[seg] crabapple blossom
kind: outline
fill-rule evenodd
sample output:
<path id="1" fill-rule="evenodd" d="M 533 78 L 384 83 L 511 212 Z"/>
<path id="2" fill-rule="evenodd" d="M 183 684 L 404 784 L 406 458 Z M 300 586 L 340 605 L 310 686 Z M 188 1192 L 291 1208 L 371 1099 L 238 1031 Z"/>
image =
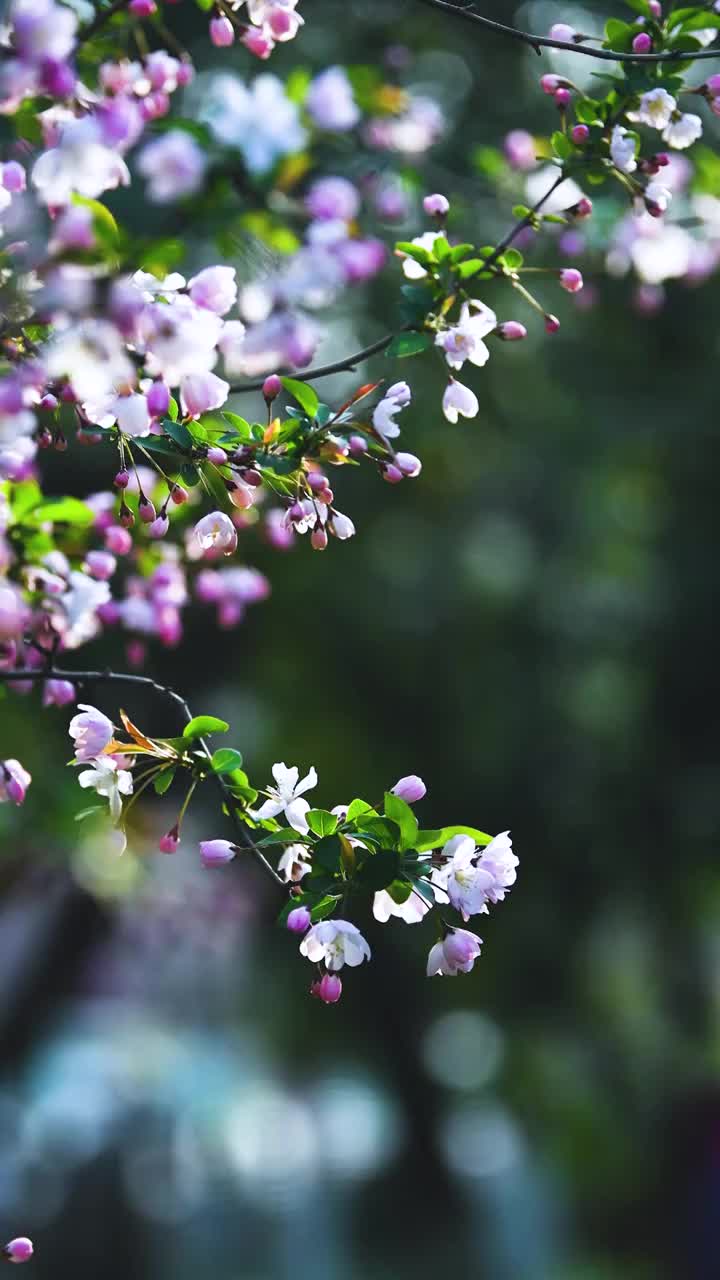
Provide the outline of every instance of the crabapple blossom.
<path id="1" fill-rule="evenodd" d="M 447 197 L 439 193 L 424 196 L 423 203 L 423 209 L 428 216 L 445 217 L 449 211 L 450 205 Z"/>
<path id="2" fill-rule="evenodd" d="M 427 789 L 422 779 L 416 775 L 410 775 L 400 778 L 391 789 L 391 793 L 395 795 L 409 804 L 415 803 L 422 799 L 426 795 Z"/>
<path id="3" fill-rule="evenodd" d="M 122 813 L 122 797 L 133 793 L 133 777 L 129 770 L 119 767 L 117 761 L 107 756 L 102 756 L 92 761 L 93 767 L 78 774 L 78 782 L 81 787 L 94 789 L 99 795 L 107 799 L 112 820 L 117 823 Z"/>
<path id="4" fill-rule="evenodd" d="M 444 393 L 442 405 L 444 415 L 449 422 L 453 424 L 457 423 L 459 415 L 469 418 L 475 417 L 479 411 L 479 402 L 473 391 L 455 379 L 451 377 Z"/>
<path id="5" fill-rule="evenodd" d="M 610 147 L 610 155 L 614 164 L 621 172 L 631 174 L 637 169 L 636 152 L 636 141 L 623 126 L 616 124 L 612 132 Z"/>
<path id="6" fill-rule="evenodd" d="M 628 112 L 628 118 L 658 130 L 664 130 L 669 123 L 677 107 L 676 99 L 661 86 L 645 93 L 641 97 L 637 111 Z"/>
<path id="7" fill-rule="evenodd" d="M 216 550 L 228 555 L 233 553 L 237 546 L 237 532 L 230 518 L 224 512 L 216 511 L 203 516 L 194 527 L 194 535 L 203 550 Z"/>
<path id="8" fill-rule="evenodd" d="M 702 119 L 699 115 L 692 113 L 684 113 L 670 119 L 664 129 L 662 135 L 663 139 L 668 145 L 677 150 L 682 150 L 686 149 L 696 142 L 702 135 L 703 129 Z"/>
<path id="9" fill-rule="evenodd" d="M 387 923 L 392 916 L 398 918 L 409 924 L 420 923 L 431 909 L 431 904 L 414 889 L 403 903 L 397 903 L 386 889 L 375 893 L 373 901 L 373 916 L 379 923 Z"/>
<path id="10" fill-rule="evenodd" d="M 258 810 L 250 810 L 250 816 L 257 821 L 261 821 L 276 817 L 283 812 L 289 825 L 299 832 L 304 833 L 308 830 L 306 815 L 310 808 L 309 802 L 301 798 L 305 792 L 315 787 L 318 781 L 316 770 L 312 767 L 303 779 L 299 779 L 299 769 L 294 766 L 289 768 L 283 763 L 277 763 L 271 767 L 276 786 L 270 786 L 267 791 L 268 797 Z"/>
<path id="11" fill-rule="evenodd" d="M 92 761 L 102 753 L 114 737 L 114 726 L 107 716 L 91 705 L 87 704 L 79 704 L 79 712 L 70 720 L 69 733 L 74 740 L 75 758 L 77 762 L 84 763 Z"/>
<path id="12" fill-rule="evenodd" d="M 471 932 L 461 929 L 456 929 L 448 933 L 442 942 L 435 944 L 429 953 L 427 965 L 427 976 L 439 975 L 452 976 L 470 971 L 481 952 L 482 940 Z"/>
<path id="13" fill-rule="evenodd" d="M 223 316 L 234 304 L 237 297 L 237 287 L 234 268 L 225 266 L 212 266 L 205 269 L 188 281 L 188 293 L 195 304 Z"/>
<path id="14" fill-rule="evenodd" d="M 473 299 L 462 306 L 459 323 L 438 333 L 436 337 L 436 344 L 443 349 L 447 364 L 454 369 L 461 369 L 466 360 L 479 367 L 484 367 L 491 353 L 483 339 L 497 327 L 497 318 L 494 312 L 478 300 Z"/>
<path id="15" fill-rule="evenodd" d="M 368 943 L 355 925 L 342 919 L 332 919 L 312 926 L 300 945 L 300 952 L 314 963 L 324 963 L 327 969 L 332 972 L 340 970 L 346 963 L 349 967 L 359 966 L 364 960 L 369 960 L 371 955 Z"/>
<path id="16" fill-rule="evenodd" d="M 154 203 L 165 204 L 194 194 L 201 186 L 207 166 L 206 155 L 192 136 L 181 130 L 172 130 L 145 146 L 138 157 L 137 164 L 139 171 L 148 183 L 147 191 L 149 199 Z"/>
<path id="17" fill-rule="evenodd" d="M 360 112 L 355 102 L 351 83 L 344 69 L 338 66 L 332 66 L 319 74 L 312 82 L 308 91 L 305 105 L 313 121 L 319 128 L 335 132 L 345 132 L 353 128 L 360 120 Z"/>
<path id="18" fill-rule="evenodd" d="M 207 841 L 200 841 L 200 847 L 201 861 L 203 866 L 209 869 L 225 865 L 234 859 L 238 851 L 236 846 L 229 841 L 222 839 L 215 839 Z"/>
<path id="19" fill-rule="evenodd" d="M 287 927 L 290 931 L 298 933 L 305 933 L 311 924 L 311 913 L 306 907 L 300 906 L 290 911 L 287 918 Z"/>
<path id="20" fill-rule="evenodd" d="M 32 1241 L 26 1237 L 18 1237 L 12 1239 L 3 1247 L 2 1251 L 7 1260 L 13 1263 L 23 1263 L 29 1260 L 33 1255 L 34 1250 Z"/>
<path id="21" fill-rule="evenodd" d="M 396 438 L 400 433 L 400 428 L 395 421 L 395 416 L 411 402 L 411 390 L 406 382 L 399 382 L 392 385 L 387 391 L 375 409 L 373 415 L 373 426 L 387 439 Z"/>
<path id="22" fill-rule="evenodd" d="M 31 774 L 15 759 L 7 759 L 0 762 L 0 803 L 9 801 L 17 806 L 24 802 L 27 790 L 31 782 Z"/>

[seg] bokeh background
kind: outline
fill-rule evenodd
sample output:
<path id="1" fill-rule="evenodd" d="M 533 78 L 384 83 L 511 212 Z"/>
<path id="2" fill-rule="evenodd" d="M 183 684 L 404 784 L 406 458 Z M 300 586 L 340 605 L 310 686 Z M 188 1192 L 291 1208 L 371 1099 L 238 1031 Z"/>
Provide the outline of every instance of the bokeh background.
<path id="1" fill-rule="evenodd" d="M 172 860 L 154 852 L 175 814 L 171 796 L 137 808 L 130 852 L 118 861 L 73 813 L 82 805 L 67 760 L 66 714 L 11 695 L 0 706 L 1 754 L 19 756 L 35 776 L 24 811 L 0 810 L 0 1144 L 0 1217 L 6 1237 L 24 1231 L 36 1238 L 35 1276 L 115 1280 L 280 1280 L 301 1274 L 320 1280 L 423 1280 L 444 1271 L 491 1280 L 710 1280 L 720 1274 L 720 883 L 717 865 L 717 371 L 720 312 L 717 285 L 669 285 L 665 307 L 648 316 L 633 307 L 633 284 L 597 273 L 589 261 L 594 306 L 554 299 L 564 328 L 551 340 L 534 324 L 526 344 L 496 348 L 487 368 L 470 379 L 482 403 L 477 420 L 453 429 L 438 412 L 443 377 L 432 361 L 407 362 L 416 400 L 403 419 L 403 444 L 423 456 L 423 477 L 393 490 L 350 468 L 334 486 L 359 527 L 356 539 L 317 556 L 305 544 L 282 556 L 247 534 L 246 557 L 269 573 L 274 593 L 237 632 L 217 633 L 199 611 L 178 650 L 153 654 L 150 672 L 184 690 L 194 708 L 225 715 L 255 780 L 277 759 L 319 769 L 321 804 L 375 795 L 402 773 L 419 772 L 429 783 L 421 824 L 466 821 L 493 832 L 511 826 L 522 872 L 508 901 L 483 922 L 484 954 L 473 974 L 455 981 L 425 980 L 426 930 L 366 922 L 374 963 L 353 974 L 340 1005 L 328 1009 L 306 998 L 307 970 L 291 938 L 274 931 L 274 896 L 248 862 L 213 875 L 199 869 L 192 837 Z M 404 0 L 304 0 L 306 32 L 278 55 L 272 70 L 345 61 L 384 66 L 389 44 L 410 49 L 403 80 L 437 96 L 450 122 L 444 143 L 406 173 L 422 189 L 457 193 L 466 227 L 482 243 L 500 235 L 508 218 L 487 179 L 488 152 L 510 128 L 552 129 L 555 108 L 536 89 L 537 74 L 557 64 Z M 385 331 L 397 305 L 393 270 L 336 309 L 320 358 L 333 359 Z M 554 19 L 584 24 L 572 6 L 487 0 L 483 12 L 543 32 Z M 98 451 L 75 451 L 54 463 L 53 485 L 82 493 L 105 479 Z M 128 696 L 129 714 L 157 735 L 175 728 L 164 704 Z M 321 385 L 329 403 L 389 368 L 382 360 Z M 176 15 L 200 65 L 211 65 L 201 18 L 186 4 Z M 197 808 L 187 837 L 228 835 L 217 813 Z M 83 653 L 82 662 L 123 664 L 122 644 L 113 636 Z M 625 12 L 622 5 L 587 4 L 584 23 Z M 188 260 L 208 258 L 201 225 L 188 238 Z M 421 230 L 415 210 L 400 236 Z M 252 252 L 238 244 L 239 271 Z"/>

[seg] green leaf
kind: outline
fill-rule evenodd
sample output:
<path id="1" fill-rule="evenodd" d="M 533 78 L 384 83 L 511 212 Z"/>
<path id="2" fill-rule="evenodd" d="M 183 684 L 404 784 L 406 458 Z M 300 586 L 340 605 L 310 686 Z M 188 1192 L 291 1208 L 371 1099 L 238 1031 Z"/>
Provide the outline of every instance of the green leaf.
<path id="1" fill-rule="evenodd" d="M 411 808 L 404 800 L 390 792 L 385 794 L 384 808 L 386 816 L 396 823 L 400 830 L 400 850 L 414 848 L 418 832 L 418 822 Z"/>
<path id="2" fill-rule="evenodd" d="M 399 848 L 401 840 L 401 835 L 398 823 L 386 818 L 380 817 L 376 818 L 362 819 L 362 832 L 358 831 L 358 837 L 368 836 L 387 847 Z"/>
<path id="3" fill-rule="evenodd" d="M 329 917 L 334 911 L 340 899 L 339 895 L 325 895 L 311 910 L 311 920 L 313 924 L 317 923 Z"/>
<path id="4" fill-rule="evenodd" d="M 514 271 L 518 270 L 524 264 L 524 258 L 521 252 L 517 249 L 509 248 L 503 255 L 503 262 L 508 269 Z"/>
<path id="5" fill-rule="evenodd" d="M 431 851 L 442 846 L 452 837 L 456 835 L 467 835 L 472 837 L 477 845 L 482 846 L 489 844 L 493 837 L 470 826 L 458 825 L 454 825 L 434 830 L 418 831 L 415 848 L 419 853 Z"/>
<path id="6" fill-rule="evenodd" d="M 98 805 L 92 805 L 80 811 L 74 815 L 74 821 L 78 822 L 83 820 L 90 816 L 100 812 L 106 809 L 106 806 Z"/>
<path id="7" fill-rule="evenodd" d="M 234 769 L 231 774 L 226 776 L 226 781 L 232 792 L 233 796 L 242 800 L 247 804 L 253 804 L 257 799 L 259 794 L 257 790 L 249 784 L 249 780 L 247 774 L 241 769 Z"/>
<path id="8" fill-rule="evenodd" d="M 94 522 L 95 517 L 90 507 L 78 499 L 71 497 L 66 497 L 46 500 L 40 503 L 24 516 L 24 522 L 39 525 L 47 522 L 71 524 L 80 527 L 87 527 Z"/>
<path id="9" fill-rule="evenodd" d="M 395 850 L 382 849 L 377 852 L 370 853 L 365 859 L 356 874 L 356 881 L 367 891 L 376 892 L 386 888 L 399 878 L 400 864 L 399 855 Z"/>
<path id="10" fill-rule="evenodd" d="M 220 416 L 227 423 L 234 428 L 234 429 L 242 439 L 248 440 L 252 438 L 250 426 L 247 420 L 232 412 L 224 410 Z"/>
<path id="11" fill-rule="evenodd" d="M 200 715 L 192 718 L 190 722 L 183 728 L 183 737 L 186 739 L 192 739 L 205 736 L 212 733 L 228 731 L 229 727 L 228 723 L 218 718 L 206 715 Z"/>
<path id="12" fill-rule="evenodd" d="M 153 784 L 155 792 L 159 795 L 165 794 L 169 789 L 172 784 L 176 771 L 174 766 L 165 770 L 156 778 Z"/>
<path id="13" fill-rule="evenodd" d="M 172 396 L 169 398 L 168 415 L 171 421 L 175 422 L 178 417 L 179 408 L 178 403 Z"/>
<path id="14" fill-rule="evenodd" d="M 319 809 L 313 809 L 308 812 L 306 816 L 308 824 L 312 832 L 321 837 L 332 835 L 336 831 L 339 820 L 337 816 L 327 811 Z"/>
<path id="15" fill-rule="evenodd" d="M 319 405 L 319 398 L 313 388 L 304 382 L 287 377 L 282 377 L 281 381 L 284 388 L 295 399 L 310 419 L 314 419 Z"/>
<path id="16" fill-rule="evenodd" d="M 168 417 L 163 420 L 163 427 L 165 434 L 173 439 L 182 448 L 187 450 L 191 449 L 194 443 L 193 437 L 185 424 L 175 421 Z"/>
<path id="17" fill-rule="evenodd" d="M 269 833 L 255 842 L 259 848 L 278 844 L 286 844 L 307 843 L 306 837 L 290 828 L 284 828 Z"/>
<path id="18" fill-rule="evenodd" d="M 243 758 L 241 753 L 234 749 L 226 748 L 222 748 L 215 751 L 211 759 L 211 766 L 214 773 L 221 775 L 231 773 L 237 769 L 241 769 Z"/>
<path id="19" fill-rule="evenodd" d="M 484 259 L 473 258 L 475 259 L 469 259 L 461 263 L 457 268 L 457 275 L 462 279 L 467 279 L 479 272 L 484 266 Z"/>
<path id="20" fill-rule="evenodd" d="M 555 131 L 552 135 L 551 141 L 554 153 L 562 160 L 566 160 L 574 153 L 575 149 L 571 141 L 565 134 L 560 131 Z"/>
<path id="21" fill-rule="evenodd" d="M 386 354 L 389 358 L 404 358 L 419 354 L 429 349 L 433 344 L 432 335 L 425 333 L 410 332 L 398 334 L 392 341 L 387 349 Z"/>
<path id="22" fill-rule="evenodd" d="M 327 872 L 334 873 L 340 871 L 342 855 L 342 845 L 338 835 L 332 834 L 324 837 L 315 844 L 313 851 L 313 863 Z"/>
<path id="23" fill-rule="evenodd" d="M 354 799 L 349 806 L 347 812 L 345 820 L 346 823 L 355 823 L 358 818 L 362 815 L 371 816 L 379 816 L 372 806 L 362 799 Z"/>
<path id="24" fill-rule="evenodd" d="M 407 901 L 412 892 L 412 885 L 408 880 L 402 879 L 396 879 L 386 888 L 394 902 L 400 905 Z"/>

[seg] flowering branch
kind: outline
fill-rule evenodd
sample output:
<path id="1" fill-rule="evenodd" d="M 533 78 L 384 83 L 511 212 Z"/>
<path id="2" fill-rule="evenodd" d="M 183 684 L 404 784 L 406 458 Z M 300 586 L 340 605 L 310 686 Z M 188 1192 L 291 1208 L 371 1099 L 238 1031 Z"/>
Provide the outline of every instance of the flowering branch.
<path id="1" fill-rule="evenodd" d="M 514 39 L 531 47 L 540 56 L 543 48 L 553 48 L 615 63 L 651 63 L 682 61 L 688 58 L 687 50 L 670 50 L 662 53 L 642 52 L 626 52 L 592 48 L 581 42 L 585 37 L 574 40 L 557 39 L 551 36 L 539 36 L 507 25 L 476 13 L 473 8 L 451 3 L 447 0 L 420 0 L 420 2 L 453 16 L 458 17 L 498 34 Z M 693 50 L 693 60 L 718 58 L 717 49 Z"/>
<path id="2" fill-rule="evenodd" d="M 308 382 L 323 378 L 341 372 L 353 372 L 358 365 L 374 355 L 386 350 L 397 336 L 397 332 L 391 332 L 368 346 L 340 360 L 304 371 L 293 372 L 292 377 L 297 381 Z M 265 378 L 257 381 L 232 385 L 230 389 L 232 393 L 241 393 L 262 390 L 265 385 Z"/>
<path id="3" fill-rule="evenodd" d="M 150 689 L 172 702 L 179 709 L 186 725 L 192 722 L 193 714 L 185 698 L 171 687 L 160 684 L 149 677 L 131 673 L 120 673 L 112 671 L 72 671 L 49 666 L 43 670 L 24 668 L 0 671 L 0 683 L 27 681 L 35 684 L 53 681 L 64 681 L 80 688 L 100 684 L 123 684 Z M 223 802 L 243 844 L 253 855 L 266 873 L 278 884 L 284 887 L 284 882 L 252 839 L 238 816 L 235 799 L 222 774 L 211 771 L 210 775 L 222 796 Z M 212 754 L 204 736 L 194 739 L 210 762 Z"/>

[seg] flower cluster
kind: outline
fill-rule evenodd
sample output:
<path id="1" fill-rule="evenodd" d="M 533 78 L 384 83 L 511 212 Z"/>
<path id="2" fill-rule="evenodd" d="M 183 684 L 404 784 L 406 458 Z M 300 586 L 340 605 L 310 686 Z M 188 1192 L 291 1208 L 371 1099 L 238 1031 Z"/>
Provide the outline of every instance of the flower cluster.
<path id="1" fill-rule="evenodd" d="M 386 794 L 381 808 L 359 799 L 327 810 L 312 806 L 307 796 L 319 783 L 314 767 L 302 779 L 298 768 L 275 763 L 272 783 L 261 790 L 254 787 L 242 767 L 242 755 L 232 747 L 209 752 L 204 736 L 227 731 L 227 723 L 205 715 L 190 720 L 181 739 L 151 739 L 120 712 L 127 740 L 121 739 L 109 718 L 92 705 L 82 704 L 70 723 L 80 787 L 94 790 L 108 805 L 118 854 L 126 847 L 125 825 L 134 800 L 150 784 L 163 795 L 179 774 L 185 774 L 186 787 L 176 822 L 157 842 L 160 852 L 174 855 L 180 846 L 183 821 L 198 783 L 219 782 L 228 809 L 241 834 L 241 839 L 213 838 L 199 842 L 200 863 L 207 869 L 224 867 L 248 847 L 263 860 L 277 848 L 281 850 L 273 876 L 287 894 L 279 922 L 301 938 L 300 952 L 317 967 L 310 992 L 326 1003 L 336 1003 L 343 991 L 339 972 L 371 958 L 369 942 L 345 914 L 370 902 L 375 920 L 385 924 L 393 917 L 412 925 L 434 915 L 440 939 L 429 952 L 427 973 L 450 975 L 469 971 L 480 952 L 481 939 L 447 919 L 451 909 L 465 922 L 503 900 L 516 878 L 517 860 L 507 831 L 493 838 L 471 827 L 460 826 L 421 831 L 412 806 L 425 796 L 426 786 L 416 774 L 401 778 Z M 95 814 L 94 806 L 79 816 Z"/>

